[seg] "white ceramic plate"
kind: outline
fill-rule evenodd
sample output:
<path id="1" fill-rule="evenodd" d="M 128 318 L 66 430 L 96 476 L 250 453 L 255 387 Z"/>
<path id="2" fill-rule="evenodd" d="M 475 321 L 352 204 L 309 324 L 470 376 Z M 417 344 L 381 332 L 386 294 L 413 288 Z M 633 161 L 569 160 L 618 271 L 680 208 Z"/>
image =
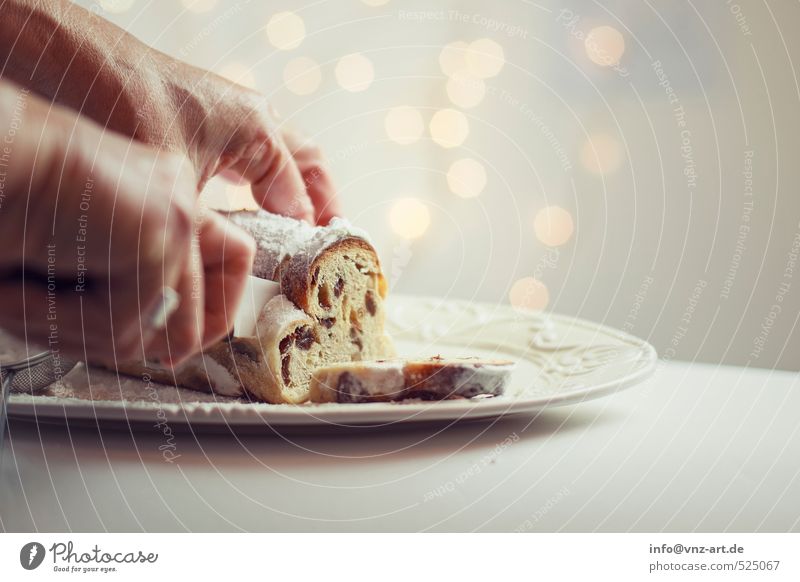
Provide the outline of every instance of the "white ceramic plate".
<path id="1" fill-rule="evenodd" d="M 520 312 L 506 305 L 494 305 L 448 299 L 395 296 L 388 303 L 387 326 L 402 356 L 487 356 L 514 359 L 517 363 L 507 394 L 499 398 L 436 402 L 408 401 L 400 403 L 334 404 L 294 406 L 253 403 L 143 381 L 80 365 L 42 395 L 13 395 L 8 406 L 11 418 L 53 422 L 119 424 L 138 426 L 217 430 L 244 428 L 269 431 L 270 427 L 300 426 L 304 427 L 370 425 L 485 418 L 539 411 L 546 407 L 576 403 L 634 385 L 652 373 L 657 355 L 650 344 L 617 330 L 575 318 L 548 313 Z"/>

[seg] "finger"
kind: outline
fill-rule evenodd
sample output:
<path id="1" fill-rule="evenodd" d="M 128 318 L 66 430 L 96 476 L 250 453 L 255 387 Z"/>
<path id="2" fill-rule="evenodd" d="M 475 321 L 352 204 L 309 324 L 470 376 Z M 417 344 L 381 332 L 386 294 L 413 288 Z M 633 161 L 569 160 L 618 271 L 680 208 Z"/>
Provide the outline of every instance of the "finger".
<path id="1" fill-rule="evenodd" d="M 194 248 L 192 253 L 190 261 L 183 273 L 176 289 L 180 298 L 180 305 L 173 315 L 169 317 L 166 326 L 166 334 L 169 350 L 168 365 L 176 366 L 201 350 L 204 325 L 204 275 L 198 249 Z"/>
<path id="2" fill-rule="evenodd" d="M 262 95 L 231 85 L 231 90 L 225 93 L 229 102 L 234 104 L 233 112 L 230 117 L 214 120 L 216 141 L 220 143 L 211 151 L 218 151 L 211 172 L 215 175 L 224 174 L 229 178 L 234 175 L 249 183 L 256 202 L 268 211 L 312 222 L 314 218 L 313 205 L 307 194 L 301 174 L 279 131 L 269 104 Z"/>
<path id="3" fill-rule="evenodd" d="M 198 243 L 191 244 L 190 252 L 186 255 L 183 267 L 176 280 L 170 285 L 178 295 L 179 301 L 177 308 L 169 315 L 164 326 L 148 343 L 145 351 L 149 359 L 175 367 L 200 350 L 204 323 L 203 299 L 204 293 L 203 268 Z M 146 316 L 151 319 L 159 314 L 151 310 Z"/>
<path id="4" fill-rule="evenodd" d="M 317 146 L 304 139 L 296 132 L 285 130 L 283 134 L 286 143 L 299 169 L 308 195 L 314 207 L 316 224 L 327 225 L 333 217 L 341 216 L 341 209 L 336 190 L 321 151 Z"/>
<path id="5" fill-rule="evenodd" d="M 303 182 L 303 178 L 279 131 L 274 129 L 275 122 L 267 112 L 262 98 L 259 97 L 249 114 L 239 124 L 239 129 L 223 149 L 228 154 L 223 154 L 216 172 L 224 174 L 229 178 L 237 176 L 249 184 L 256 202 L 266 210 L 286 216 L 310 221 L 314 220 L 314 209 Z"/>
<path id="6" fill-rule="evenodd" d="M 327 225 L 333 218 L 341 215 L 341 208 L 337 197 L 335 188 L 328 172 L 320 163 L 313 162 L 306 165 L 301 169 L 302 174 L 307 185 L 307 192 L 311 200 L 315 210 L 315 223 L 321 225 Z"/>
<path id="7" fill-rule="evenodd" d="M 242 299 L 247 277 L 251 273 L 255 250 L 255 244 L 252 238 L 232 223 L 211 210 L 206 217 L 200 235 L 200 251 L 202 255 L 205 286 L 205 326 L 202 341 L 204 348 L 225 337 L 232 329 L 236 311 Z"/>
<path id="8" fill-rule="evenodd" d="M 141 340 L 139 351 L 146 354 L 150 359 L 169 360 L 169 344 L 164 329 L 156 326 L 155 313 L 163 308 L 165 287 L 177 291 L 186 283 L 186 273 L 192 254 L 192 242 L 195 229 L 196 201 L 194 195 L 194 173 L 191 165 L 185 157 L 159 153 L 158 163 L 147 170 L 148 190 L 142 203 L 141 219 L 137 235 L 138 245 L 136 254 L 131 252 L 130 239 L 120 236 L 126 231 L 119 229 L 114 232 L 113 245 L 118 247 L 113 254 L 115 266 L 114 279 L 108 291 L 116 315 L 132 308 L 136 308 L 132 336 Z M 182 297 L 177 309 L 183 314 L 191 307 L 191 296 L 187 294 L 188 299 Z M 135 261 L 135 268 L 120 268 L 118 264 L 131 254 Z M 136 302 L 131 301 L 128 288 L 134 283 L 139 293 Z M 131 184 L 128 192 L 135 192 L 135 185 Z M 123 221 L 125 212 L 119 212 Z"/>
<path id="9" fill-rule="evenodd" d="M 230 169 L 226 169 L 219 172 L 218 176 L 226 181 L 235 185 L 241 185 L 246 183 L 243 179 L 238 173 Z"/>
<path id="10" fill-rule="evenodd" d="M 244 154 L 226 169 L 232 170 L 250 184 L 254 198 L 259 205 L 271 212 L 303 220 L 314 221 L 314 207 L 306 191 L 302 176 L 291 154 L 282 139 L 275 133 L 271 138 L 264 133 L 254 144 L 248 147 Z"/>

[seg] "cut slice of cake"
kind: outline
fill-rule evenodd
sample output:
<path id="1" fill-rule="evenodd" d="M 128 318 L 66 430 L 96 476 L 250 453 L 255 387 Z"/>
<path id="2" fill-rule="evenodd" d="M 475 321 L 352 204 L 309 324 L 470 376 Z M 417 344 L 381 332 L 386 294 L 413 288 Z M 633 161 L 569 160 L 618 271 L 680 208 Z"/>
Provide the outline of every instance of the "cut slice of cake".
<path id="1" fill-rule="evenodd" d="M 429 359 L 411 360 L 398 359 L 337 363 L 320 367 L 313 372 L 309 397 L 312 402 L 333 402 L 348 403 L 381 402 L 415 398 L 434 400 L 496 396 L 503 394 L 514 366 L 512 361 L 474 358 L 442 358 L 437 356 Z"/>

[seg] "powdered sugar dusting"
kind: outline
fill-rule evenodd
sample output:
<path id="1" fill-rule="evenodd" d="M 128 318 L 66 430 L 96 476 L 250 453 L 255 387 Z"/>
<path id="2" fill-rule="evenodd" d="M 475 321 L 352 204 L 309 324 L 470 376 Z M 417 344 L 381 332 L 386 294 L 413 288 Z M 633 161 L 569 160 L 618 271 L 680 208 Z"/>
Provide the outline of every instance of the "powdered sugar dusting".
<path id="1" fill-rule="evenodd" d="M 404 387 L 404 370 L 405 361 L 400 359 L 335 363 L 315 369 L 314 376 L 318 382 L 321 390 L 337 397 L 337 382 L 342 373 L 353 373 L 360 383 L 360 389 L 369 395 L 396 394 L 401 392 Z"/>
<path id="2" fill-rule="evenodd" d="M 306 222 L 270 213 L 264 210 L 228 213 L 228 217 L 236 224 L 248 232 L 256 240 L 257 248 L 252 274 L 260 278 L 274 280 L 277 268 L 286 257 L 304 253 L 312 258 L 329 246 L 344 238 L 355 237 L 370 242 L 368 234 L 364 231 L 355 227 L 347 219 L 337 218 L 332 219 L 328 226 L 322 227 L 312 226 Z"/>
<path id="3" fill-rule="evenodd" d="M 202 357 L 194 356 L 187 364 L 196 366 L 199 368 L 204 369 L 213 387 L 215 392 L 227 396 L 240 396 L 244 393 L 242 387 L 229 370 L 211 357 Z M 199 359 L 199 362 L 195 361 L 193 365 L 189 363 L 196 358 Z"/>
<path id="4" fill-rule="evenodd" d="M 303 321 L 312 324 L 313 320 L 304 312 L 296 307 L 285 295 L 277 295 L 268 301 L 261 314 L 257 326 L 264 325 L 270 326 L 270 328 L 283 329 L 299 321 Z"/>

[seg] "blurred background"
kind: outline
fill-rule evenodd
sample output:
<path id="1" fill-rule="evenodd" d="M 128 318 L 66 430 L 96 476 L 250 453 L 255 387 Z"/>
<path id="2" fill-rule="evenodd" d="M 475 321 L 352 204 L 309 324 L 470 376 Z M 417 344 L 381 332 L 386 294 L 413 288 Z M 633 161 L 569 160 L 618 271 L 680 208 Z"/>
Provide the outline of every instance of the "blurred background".
<path id="1" fill-rule="evenodd" d="M 794 63 L 800 56 L 798 2 L 621 1 L 327 0 L 304 2 L 281 0 L 104 0 L 81 2 L 162 51 L 266 93 L 286 124 L 301 130 L 325 150 L 349 219 L 373 234 L 394 292 L 465 298 L 576 315 L 628 331 L 653 342 L 662 358 L 800 370 L 800 160 L 800 88 Z M 210 203 L 240 206 L 247 196 L 241 187 L 216 183 L 207 194 Z"/>

